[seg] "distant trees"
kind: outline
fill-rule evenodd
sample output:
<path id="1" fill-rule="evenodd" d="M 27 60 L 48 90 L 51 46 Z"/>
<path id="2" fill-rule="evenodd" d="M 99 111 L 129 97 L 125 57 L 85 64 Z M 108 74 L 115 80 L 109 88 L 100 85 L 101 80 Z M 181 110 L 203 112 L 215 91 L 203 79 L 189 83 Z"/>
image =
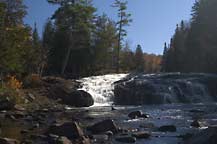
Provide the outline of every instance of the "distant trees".
<path id="1" fill-rule="evenodd" d="M 165 71 L 172 72 L 176 71 L 185 72 L 202 72 L 217 73 L 217 59 L 216 55 L 217 51 L 217 31 L 216 27 L 217 23 L 217 14 L 216 16 L 217 11 L 216 7 L 217 7 L 217 0 L 200 0 L 196 1 L 192 9 L 192 18 L 189 24 L 182 21 L 180 25 L 177 26 L 176 31 L 171 41 L 168 51 L 164 55 L 164 61 L 168 61 L 164 65 Z"/>

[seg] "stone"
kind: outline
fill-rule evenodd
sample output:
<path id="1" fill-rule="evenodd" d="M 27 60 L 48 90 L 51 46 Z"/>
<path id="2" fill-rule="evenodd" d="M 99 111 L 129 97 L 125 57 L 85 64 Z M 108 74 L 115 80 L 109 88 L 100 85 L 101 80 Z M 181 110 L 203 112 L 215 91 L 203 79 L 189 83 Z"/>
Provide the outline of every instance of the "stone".
<path id="1" fill-rule="evenodd" d="M 66 137 L 59 137 L 57 140 L 56 144 L 72 144 L 72 142 Z"/>
<path id="2" fill-rule="evenodd" d="M 115 140 L 122 143 L 135 143 L 136 142 L 136 138 L 135 137 L 125 136 L 120 136 L 122 137 L 117 137 Z"/>
<path id="3" fill-rule="evenodd" d="M 133 133 L 132 136 L 137 138 L 138 139 L 147 139 L 151 137 L 151 134 L 147 132 L 136 132 L 138 133 Z"/>
<path id="4" fill-rule="evenodd" d="M 140 111 L 132 111 L 134 112 L 130 112 L 128 115 L 128 117 L 132 119 L 141 118 L 149 118 L 149 115 L 148 114 L 144 114 Z"/>
<path id="5" fill-rule="evenodd" d="M 118 129 L 114 121 L 109 119 L 107 120 L 105 120 L 97 123 L 92 126 L 88 127 L 88 131 L 89 129 L 92 133 L 96 134 L 100 133 L 104 133 L 108 131 L 110 131 L 114 133 L 117 133 L 118 131 Z"/>
<path id="6" fill-rule="evenodd" d="M 159 129 L 158 130 L 162 132 L 176 132 L 176 126 L 172 125 L 167 125 L 159 127 Z"/>
<path id="7" fill-rule="evenodd" d="M 92 96 L 88 93 L 82 90 L 77 90 L 69 89 L 71 88 L 67 85 L 63 84 L 59 84 L 55 85 L 51 88 L 49 93 L 49 97 L 54 99 L 56 100 L 60 99 L 61 101 L 61 103 L 71 106 L 78 107 L 88 107 L 93 105 L 94 104 L 94 100 Z"/>
<path id="8" fill-rule="evenodd" d="M 49 134 L 52 134 L 60 136 L 64 136 L 70 139 L 76 139 L 81 137 L 84 136 L 84 132 L 83 131 L 77 123 L 78 122 L 67 122 L 69 123 L 65 123 L 61 125 L 59 125 L 57 124 L 50 127 L 48 131 Z"/>
<path id="9" fill-rule="evenodd" d="M 141 128 L 150 129 L 155 127 L 156 126 L 152 123 L 142 123 L 144 124 L 140 124 L 139 127 Z"/>
<path id="10" fill-rule="evenodd" d="M 200 132 L 194 135 L 190 138 L 183 142 L 183 144 L 216 144 L 217 140 L 217 126 L 213 126 L 208 128 L 204 130 L 203 130 Z"/>
<path id="11" fill-rule="evenodd" d="M 5 110 L 10 110 L 14 109 L 15 103 L 11 100 L 8 98 L 7 98 L 3 100 L 0 100 L 0 111 Z"/>
<path id="12" fill-rule="evenodd" d="M 4 138 L 0 138 L 0 144 L 19 144 L 19 141 L 18 141 L 14 139 Z"/>
<path id="13" fill-rule="evenodd" d="M 201 127 L 201 125 L 199 121 L 198 120 L 194 120 L 191 124 L 191 126 L 197 128 Z"/>

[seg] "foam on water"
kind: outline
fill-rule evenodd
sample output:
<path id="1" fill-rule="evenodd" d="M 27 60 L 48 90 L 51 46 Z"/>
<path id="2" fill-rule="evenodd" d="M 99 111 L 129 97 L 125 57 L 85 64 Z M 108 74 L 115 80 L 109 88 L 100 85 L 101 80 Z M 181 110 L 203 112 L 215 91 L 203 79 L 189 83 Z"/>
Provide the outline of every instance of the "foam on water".
<path id="1" fill-rule="evenodd" d="M 114 96 L 113 89 L 114 91 L 114 87 L 113 83 L 120 80 L 128 75 L 126 74 L 108 74 L 110 75 L 95 76 L 84 78 L 80 80 L 79 80 L 82 84 L 82 88 L 79 90 L 84 90 L 91 94 L 93 96 L 94 100 L 94 106 L 107 106 L 112 105 L 112 97 Z"/>

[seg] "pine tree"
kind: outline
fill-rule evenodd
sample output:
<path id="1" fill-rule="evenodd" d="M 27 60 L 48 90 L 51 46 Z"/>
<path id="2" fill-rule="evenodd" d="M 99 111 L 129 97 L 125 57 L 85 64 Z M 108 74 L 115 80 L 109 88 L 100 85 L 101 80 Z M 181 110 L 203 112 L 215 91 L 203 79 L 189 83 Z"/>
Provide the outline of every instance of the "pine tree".
<path id="1" fill-rule="evenodd" d="M 136 70 L 140 72 L 144 71 L 144 57 L 141 45 L 137 45 L 136 51 L 135 54 L 135 66 Z"/>
<path id="2" fill-rule="evenodd" d="M 117 56 L 117 62 L 116 71 L 119 72 L 120 56 L 120 52 L 122 44 L 122 41 L 127 34 L 127 31 L 123 28 L 125 27 L 129 25 L 129 24 L 132 20 L 130 18 L 131 14 L 130 14 L 126 12 L 127 8 L 127 1 L 123 2 L 122 2 L 119 0 L 115 0 L 115 2 L 113 6 L 114 7 L 118 8 L 118 13 L 119 21 L 117 22 L 118 28 L 118 39 Z"/>

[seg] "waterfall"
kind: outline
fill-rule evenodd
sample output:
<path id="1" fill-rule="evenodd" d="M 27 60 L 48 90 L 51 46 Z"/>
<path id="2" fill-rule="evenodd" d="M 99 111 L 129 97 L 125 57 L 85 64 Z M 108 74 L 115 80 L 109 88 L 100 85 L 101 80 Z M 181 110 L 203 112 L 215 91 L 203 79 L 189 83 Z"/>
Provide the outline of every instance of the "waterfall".
<path id="1" fill-rule="evenodd" d="M 113 103 L 112 99 L 114 95 L 113 89 L 114 91 L 114 87 L 113 83 L 120 80 L 128 75 L 126 74 L 111 74 L 109 75 L 95 76 L 84 78 L 80 80 L 79 80 L 82 84 L 82 88 L 79 90 L 83 90 L 89 93 L 93 96 L 94 100 L 94 106 L 108 106 L 112 104 Z"/>

